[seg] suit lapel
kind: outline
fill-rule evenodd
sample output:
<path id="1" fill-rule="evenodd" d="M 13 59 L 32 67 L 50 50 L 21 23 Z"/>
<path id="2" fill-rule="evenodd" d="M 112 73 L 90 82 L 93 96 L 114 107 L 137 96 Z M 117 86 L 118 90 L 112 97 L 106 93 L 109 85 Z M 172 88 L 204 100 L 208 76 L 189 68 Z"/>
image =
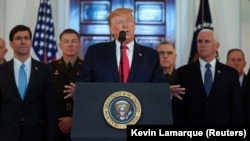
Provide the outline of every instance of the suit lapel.
<path id="1" fill-rule="evenodd" d="M 13 85 L 9 87 L 15 88 L 15 94 L 21 101 L 21 99 L 18 89 L 15 79 L 14 70 L 14 65 L 13 61 L 14 63 L 13 59 L 9 62 L 8 63 L 8 70 L 11 70 L 6 72 L 8 76 L 7 79 L 8 77 L 10 81 L 10 85 Z"/>
<path id="2" fill-rule="evenodd" d="M 144 56 L 144 51 L 140 45 L 135 42 L 133 56 L 132 61 L 131 68 L 128 80 L 130 82 L 135 78 L 138 68 L 140 65 Z"/>
<path id="3" fill-rule="evenodd" d="M 36 85 L 39 80 L 35 79 L 37 77 L 35 76 L 42 75 L 38 73 L 40 68 L 39 69 L 39 65 L 38 67 L 36 63 L 32 58 L 31 61 L 31 68 L 30 77 L 27 88 L 26 94 L 24 98 L 24 100 L 27 99 L 30 93 L 30 88 L 34 87 L 31 85 Z"/>
<path id="4" fill-rule="evenodd" d="M 197 81 L 195 85 L 196 87 L 197 85 L 197 89 L 200 88 L 203 90 L 196 90 L 199 91 L 203 91 L 202 95 L 205 97 L 207 97 L 206 94 L 206 93 L 203 80 L 202 77 L 201 67 L 199 61 L 198 61 L 194 63 L 195 72 L 192 72 L 195 74 L 192 76 L 196 76 L 193 81 Z M 193 69 L 192 66 L 191 69 Z"/>
<path id="5" fill-rule="evenodd" d="M 109 64 L 115 80 L 116 82 L 120 82 L 119 73 L 117 63 L 116 52 L 116 48 L 115 39 L 114 41 L 109 43 L 107 46 L 106 53 L 107 59 Z"/>
<path id="6" fill-rule="evenodd" d="M 205 97 L 206 95 L 204 84 L 202 77 L 201 67 L 199 62 L 198 60 L 195 64 L 195 68 L 197 68 L 194 70 L 197 70 L 193 73 L 198 75 L 193 75 L 197 77 L 196 79 L 197 81 L 197 87 L 199 88 L 203 88 L 204 93 L 203 91 Z"/>
<path id="7" fill-rule="evenodd" d="M 65 75 L 69 73 L 67 73 L 67 68 L 66 64 L 63 59 L 61 56 L 61 59 L 58 61 L 59 62 L 55 64 L 57 69 L 59 70 L 54 70 L 59 73 L 59 72 L 65 74 Z"/>
<path id="8" fill-rule="evenodd" d="M 213 93 L 214 89 L 216 89 L 216 86 L 220 86 L 222 84 L 218 84 L 220 83 L 224 80 L 223 79 L 221 76 L 221 66 L 216 60 L 215 70 L 214 74 L 214 78 L 210 93 L 209 97 L 211 95 L 213 95 L 214 91 Z"/>
<path id="9" fill-rule="evenodd" d="M 78 57 L 75 62 L 75 64 L 74 64 L 70 74 L 70 78 L 71 76 L 75 76 L 79 75 L 79 68 L 81 68 L 82 62 L 79 57 Z"/>
<path id="10" fill-rule="evenodd" d="M 243 81 L 242 79 L 242 84 L 241 88 L 244 88 L 246 84 L 247 78 L 247 76 L 244 72 Z"/>
<path id="11" fill-rule="evenodd" d="M 55 74 L 55 73 L 59 75 L 61 73 L 66 76 L 70 76 L 71 77 L 77 75 L 79 75 L 79 68 L 81 67 L 82 63 L 82 62 L 79 57 L 76 59 L 75 64 L 73 64 L 73 66 L 71 70 L 70 74 L 68 74 L 67 69 L 66 63 L 65 62 L 63 58 L 62 56 L 55 64 L 56 71 L 55 69 L 53 73 Z"/>

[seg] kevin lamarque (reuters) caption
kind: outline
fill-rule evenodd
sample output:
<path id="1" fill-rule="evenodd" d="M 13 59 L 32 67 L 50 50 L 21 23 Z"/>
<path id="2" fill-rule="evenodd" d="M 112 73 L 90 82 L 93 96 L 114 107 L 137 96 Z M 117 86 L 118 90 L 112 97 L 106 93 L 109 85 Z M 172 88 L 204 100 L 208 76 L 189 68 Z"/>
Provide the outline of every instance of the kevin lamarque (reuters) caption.
<path id="1" fill-rule="evenodd" d="M 229 138 L 235 140 L 245 141 L 250 139 L 250 132 L 249 128 L 245 127 L 235 126 L 182 126 L 160 125 L 128 125 L 127 128 L 127 141 L 131 141 L 135 139 L 157 138 L 157 141 L 165 140 L 170 138 L 173 139 L 186 139 L 190 140 L 197 139 L 216 140 L 220 140 L 224 138 Z"/>

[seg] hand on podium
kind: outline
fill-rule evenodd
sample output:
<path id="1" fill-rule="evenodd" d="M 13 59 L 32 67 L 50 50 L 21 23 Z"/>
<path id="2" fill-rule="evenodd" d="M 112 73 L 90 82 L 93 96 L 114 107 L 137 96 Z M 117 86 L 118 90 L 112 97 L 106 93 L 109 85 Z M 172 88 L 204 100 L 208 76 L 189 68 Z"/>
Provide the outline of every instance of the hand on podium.
<path id="1" fill-rule="evenodd" d="M 170 91 L 171 95 L 171 97 L 176 97 L 181 100 L 182 100 L 184 99 L 180 96 L 185 94 L 185 88 L 183 88 L 179 85 L 171 85 L 170 88 L 171 93 Z"/>
<path id="2" fill-rule="evenodd" d="M 181 100 L 184 99 L 180 96 L 183 95 L 185 94 L 185 88 L 183 88 L 179 85 L 171 85 L 170 87 L 170 91 L 171 97 L 176 97 Z M 64 98 L 65 99 L 73 97 L 75 92 L 75 85 L 76 87 L 75 83 L 71 82 L 70 85 L 65 85 L 65 88 L 64 93 L 67 94 Z"/>

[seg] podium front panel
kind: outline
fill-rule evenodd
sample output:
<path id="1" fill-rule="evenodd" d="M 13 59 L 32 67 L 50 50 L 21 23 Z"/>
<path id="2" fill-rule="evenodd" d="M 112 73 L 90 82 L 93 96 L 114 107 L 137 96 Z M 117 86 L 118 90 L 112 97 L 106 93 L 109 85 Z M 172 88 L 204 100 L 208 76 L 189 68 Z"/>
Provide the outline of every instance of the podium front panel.
<path id="1" fill-rule="evenodd" d="M 140 118 L 136 124 L 151 125 L 168 125 L 172 124 L 172 112 L 170 96 L 169 83 L 76 83 L 76 88 L 74 100 L 73 118 L 73 122 L 71 136 L 73 141 L 126 141 L 126 129 L 118 129 L 113 127 L 106 121 L 103 113 L 103 109 L 104 103 L 109 96 L 113 93 L 119 91 L 126 91 L 131 93 L 135 95 L 138 99 L 141 105 L 141 114 Z"/>

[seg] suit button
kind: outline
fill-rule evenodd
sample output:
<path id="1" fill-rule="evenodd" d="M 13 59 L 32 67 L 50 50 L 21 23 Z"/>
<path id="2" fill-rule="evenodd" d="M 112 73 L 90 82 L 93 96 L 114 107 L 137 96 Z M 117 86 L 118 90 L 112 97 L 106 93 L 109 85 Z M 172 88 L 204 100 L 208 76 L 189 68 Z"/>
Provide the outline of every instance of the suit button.
<path id="1" fill-rule="evenodd" d="M 20 121 L 20 125 L 23 126 L 24 125 L 24 121 L 23 116 Z"/>
<path id="2" fill-rule="evenodd" d="M 66 109 L 67 111 L 71 111 L 72 107 L 71 103 L 67 103 Z"/>

